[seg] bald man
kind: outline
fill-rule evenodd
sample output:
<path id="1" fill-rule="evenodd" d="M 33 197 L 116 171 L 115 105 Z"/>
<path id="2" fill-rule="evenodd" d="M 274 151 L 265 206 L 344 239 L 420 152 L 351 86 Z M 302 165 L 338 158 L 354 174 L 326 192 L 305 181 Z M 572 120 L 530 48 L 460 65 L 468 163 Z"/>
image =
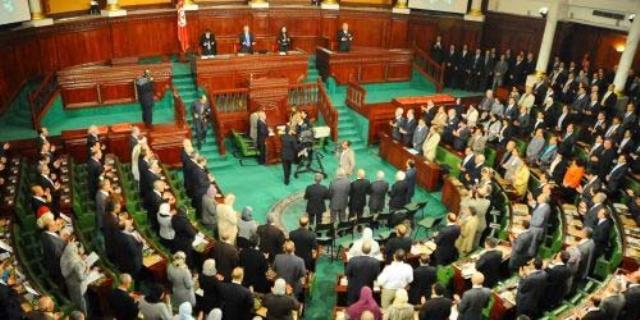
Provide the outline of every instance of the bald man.
<path id="1" fill-rule="evenodd" d="M 137 319 L 138 311 L 138 306 L 136 302 L 129 293 L 128 291 L 132 283 L 132 276 L 126 273 L 122 273 L 119 278 L 120 282 L 118 287 L 112 289 L 108 298 L 111 310 L 115 319 L 122 320 L 132 320 Z"/>
<path id="2" fill-rule="evenodd" d="M 459 300 L 458 305 L 459 319 L 468 320 L 482 320 L 482 312 L 491 297 L 491 290 L 487 288 L 483 287 L 484 279 L 484 275 L 476 271 L 472 276 L 472 288 L 466 291 L 463 295 L 461 299 L 456 295 L 456 300 Z"/>
<path id="3" fill-rule="evenodd" d="M 299 228 L 289 233 L 289 238 L 295 245 L 295 254 L 304 260 L 306 269 L 314 272 L 315 268 L 315 261 L 314 257 L 316 254 L 317 242 L 316 235 L 313 231 L 309 230 L 309 217 L 305 215 L 299 219 Z"/>

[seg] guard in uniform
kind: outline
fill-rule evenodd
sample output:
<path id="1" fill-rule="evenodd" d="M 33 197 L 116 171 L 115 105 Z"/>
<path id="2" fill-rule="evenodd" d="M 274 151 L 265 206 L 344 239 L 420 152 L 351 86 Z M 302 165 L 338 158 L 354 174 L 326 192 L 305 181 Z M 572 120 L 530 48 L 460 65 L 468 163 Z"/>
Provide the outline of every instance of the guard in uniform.
<path id="1" fill-rule="evenodd" d="M 199 99 L 194 101 L 192 105 L 192 110 L 193 124 L 195 128 L 196 134 L 197 148 L 201 149 L 202 144 L 206 139 L 207 124 L 207 120 L 209 115 L 210 109 L 207 99 L 207 96 L 203 94 Z"/>
<path id="2" fill-rule="evenodd" d="M 146 127 L 150 128 L 152 125 L 153 119 L 154 93 L 154 85 L 153 78 L 149 69 L 145 70 L 143 75 L 136 80 L 136 86 L 138 94 L 138 100 L 141 105 L 142 109 L 142 119 Z"/>
<path id="3" fill-rule="evenodd" d="M 340 52 L 349 52 L 350 50 L 351 43 L 353 40 L 353 34 L 349 31 L 349 27 L 347 23 L 343 23 L 342 25 L 342 29 L 337 33 L 337 40 L 339 45 L 338 50 Z"/>

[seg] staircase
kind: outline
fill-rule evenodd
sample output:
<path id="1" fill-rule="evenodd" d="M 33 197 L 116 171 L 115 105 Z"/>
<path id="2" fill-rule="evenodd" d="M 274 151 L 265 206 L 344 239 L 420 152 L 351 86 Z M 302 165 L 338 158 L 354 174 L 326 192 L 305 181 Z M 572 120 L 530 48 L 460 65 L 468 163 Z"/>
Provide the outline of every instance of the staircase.
<path id="1" fill-rule="evenodd" d="M 28 101 L 28 96 L 32 91 L 36 89 L 39 83 L 34 82 L 30 82 L 24 86 L 5 112 L 0 117 L 0 125 L 2 134 L 0 138 L 0 141 L 19 139 L 27 137 L 35 136 L 35 131 L 32 124 L 31 107 Z"/>
<path id="2" fill-rule="evenodd" d="M 311 55 L 308 62 L 308 72 L 306 80 L 307 83 L 315 83 L 319 77 L 319 72 L 316 67 L 315 59 L 315 55 Z"/>
<path id="3" fill-rule="evenodd" d="M 344 99 L 340 102 L 333 101 L 335 109 L 337 110 L 339 115 L 338 118 L 338 136 L 339 142 L 346 140 L 351 141 L 351 148 L 355 151 L 363 150 L 367 147 L 356 127 L 355 123 L 351 114 L 347 109 L 349 107 L 344 104 Z"/>
<path id="4" fill-rule="evenodd" d="M 181 63 L 173 62 L 173 84 L 182 98 L 185 104 L 187 121 L 192 130 L 192 135 L 194 138 L 194 147 L 196 147 L 195 138 L 196 135 L 194 127 L 192 125 L 193 119 L 191 113 L 191 104 L 197 99 L 200 92 L 196 86 L 194 76 L 188 63 Z M 214 173 L 217 170 L 231 166 L 233 162 L 228 154 L 224 155 L 220 155 L 218 146 L 216 142 L 216 137 L 211 124 L 209 124 L 206 135 L 206 139 L 199 151 L 201 155 L 208 159 L 207 166 L 210 171 Z"/>

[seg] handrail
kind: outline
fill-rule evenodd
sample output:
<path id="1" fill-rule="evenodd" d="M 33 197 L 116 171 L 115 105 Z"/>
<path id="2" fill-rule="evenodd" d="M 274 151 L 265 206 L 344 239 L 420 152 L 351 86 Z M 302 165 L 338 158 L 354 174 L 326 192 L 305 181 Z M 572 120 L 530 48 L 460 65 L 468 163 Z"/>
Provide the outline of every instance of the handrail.
<path id="1" fill-rule="evenodd" d="M 347 93 L 345 101 L 346 105 L 350 107 L 362 115 L 366 116 L 366 110 L 364 109 L 366 96 L 366 89 L 361 86 L 353 81 L 349 81 L 347 88 Z"/>
<path id="2" fill-rule="evenodd" d="M 216 138 L 216 142 L 218 146 L 220 156 L 226 153 L 225 143 L 224 145 L 223 125 L 220 119 L 218 112 L 218 108 L 216 100 L 210 98 L 213 96 L 209 93 L 209 100 L 211 103 L 211 111 L 210 115 L 212 124 Z"/>
<path id="3" fill-rule="evenodd" d="M 438 63 L 434 60 L 423 50 L 417 47 L 414 47 L 414 64 L 419 72 L 436 84 L 436 92 L 441 92 L 444 87 L 444 66 Z"/>
<path id="4" fill-rule="evenodd" d="M 53 71 L 45 76 L 41 84 L 32 92 L 28 96 L 28 101 L 30 106 L 33 126 L 36 130 L 40 129 L 42 119 L 52 104 L 54 98 L 58 91 L 58 86 L 57 77 Z"/>
<path id="5" fill-rule="evenodd" d="M 336 142 L 338 141 L 338 125 L 339 115 L 337 111 L 334 107 L 328 94 L 323 82 L 319 78 L 317 81 L 319 95 L 318 96 L 318 110 L 322 115 L 326 123 L 330 128 L 331 136 L 333 141 Z"/>
<path id="6" fill-rule="evenodd" d="M 248 105 L 249 88 L 237 88 L 235 89 L 231 89 L 211 91 L 209 93 L 209 99 L 213 108 L 214 105 L 216 110 L 221 113 L 234 112 L 247 111 Z"/>
<path id="7" fill-rule="evenodd" d="M 299 84 L 289 85 L 288 92 L 288 105 L 291 107 L 298 107 L 296 108 L 312 105 L 317 105 L 319 98 L 319 91 L 317 83 L 303 83 Z"/>
<path id="8" fill-rule="evenodd" d="M 172 86 L 172 90 L 174 102 L 174 112 L 175 122 L 177 127 L 182 129 L 185 125 L 187 120 L 186 119 L 186 108 L 185 104 L 183 100 L 180 96 L 176 88 Z"/>

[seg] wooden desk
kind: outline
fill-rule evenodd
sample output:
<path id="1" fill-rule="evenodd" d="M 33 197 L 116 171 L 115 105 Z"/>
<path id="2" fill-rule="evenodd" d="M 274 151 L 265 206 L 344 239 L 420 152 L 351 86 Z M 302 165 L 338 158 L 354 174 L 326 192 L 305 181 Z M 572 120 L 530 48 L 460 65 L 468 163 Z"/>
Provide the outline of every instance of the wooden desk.
<path id="1" fill-rule="evenodd" d="M 290 84 L 294 84 L 299 83 L 305 79 L 307 75 L 309 54 L 298 51 L 291 51 L 286 55 L 281 55 L 274 53 L 247 55 L 242 56 L 229 54 L 225 55 L 219 55 L 211 59 L 197 59 L 192 62 L 192 68 L 196 76 L 198 86 L 201 86 L 211 93 L 211 91 L 232 89 L 239 88 L 248 88 L 250 78 L 259 78 L 263 77 L 276 78 L 288 78 Z"/>
<path id="2" fill-rule="evenodd" d="M 416 165 L 416 178 L 418 185 L 429 191 L 435 191 L 439 182 L 440 174 L 440 168 L 438 164 L 428 161 L 418 154 L 412 154 L 402 145 L 398 142 L 393 140 L 388 134 L 384 133 L 381 136 L 379 152 L 380 157 L 393 165 L 397 168 L 403 170 L 405 169 L 407 160 L 412 159 Z"/>
<path id="3" fill-rule="evenodd" d="M 172 70 L 171 63 L 167 63 L 139 65 L 118 65 L 114 66 L 100 65 L 93 65 L 74 67 L 62 70 L 57 73 L 62 98 L 65 108 L 80 108 L 86 106 L 105 105 L 136 102 L 138 96 L 136 87 L 134 83 L 136 79 L 142 75 L 146 69 L 150 70 L 154 79 L 154 94 L 157 99 L 164 96 L 164 92 L 171 87 Z"/>
<path id="4" fill-rule="evenodd" d="M 321 76 L 324 78 L 331 76 L 335 78 L 338 84 L 345 84 L 351 81 L 359 83 L 375 83 L 399 81 L 407 81 L 411 79 L 413 59 L 413 51 L 405 49 L 387 49 L 368 47 L 352 47 L 351 52 L 339 52 L 333 51 L 319 46 L 316 50 L 316 64 Z"/>

